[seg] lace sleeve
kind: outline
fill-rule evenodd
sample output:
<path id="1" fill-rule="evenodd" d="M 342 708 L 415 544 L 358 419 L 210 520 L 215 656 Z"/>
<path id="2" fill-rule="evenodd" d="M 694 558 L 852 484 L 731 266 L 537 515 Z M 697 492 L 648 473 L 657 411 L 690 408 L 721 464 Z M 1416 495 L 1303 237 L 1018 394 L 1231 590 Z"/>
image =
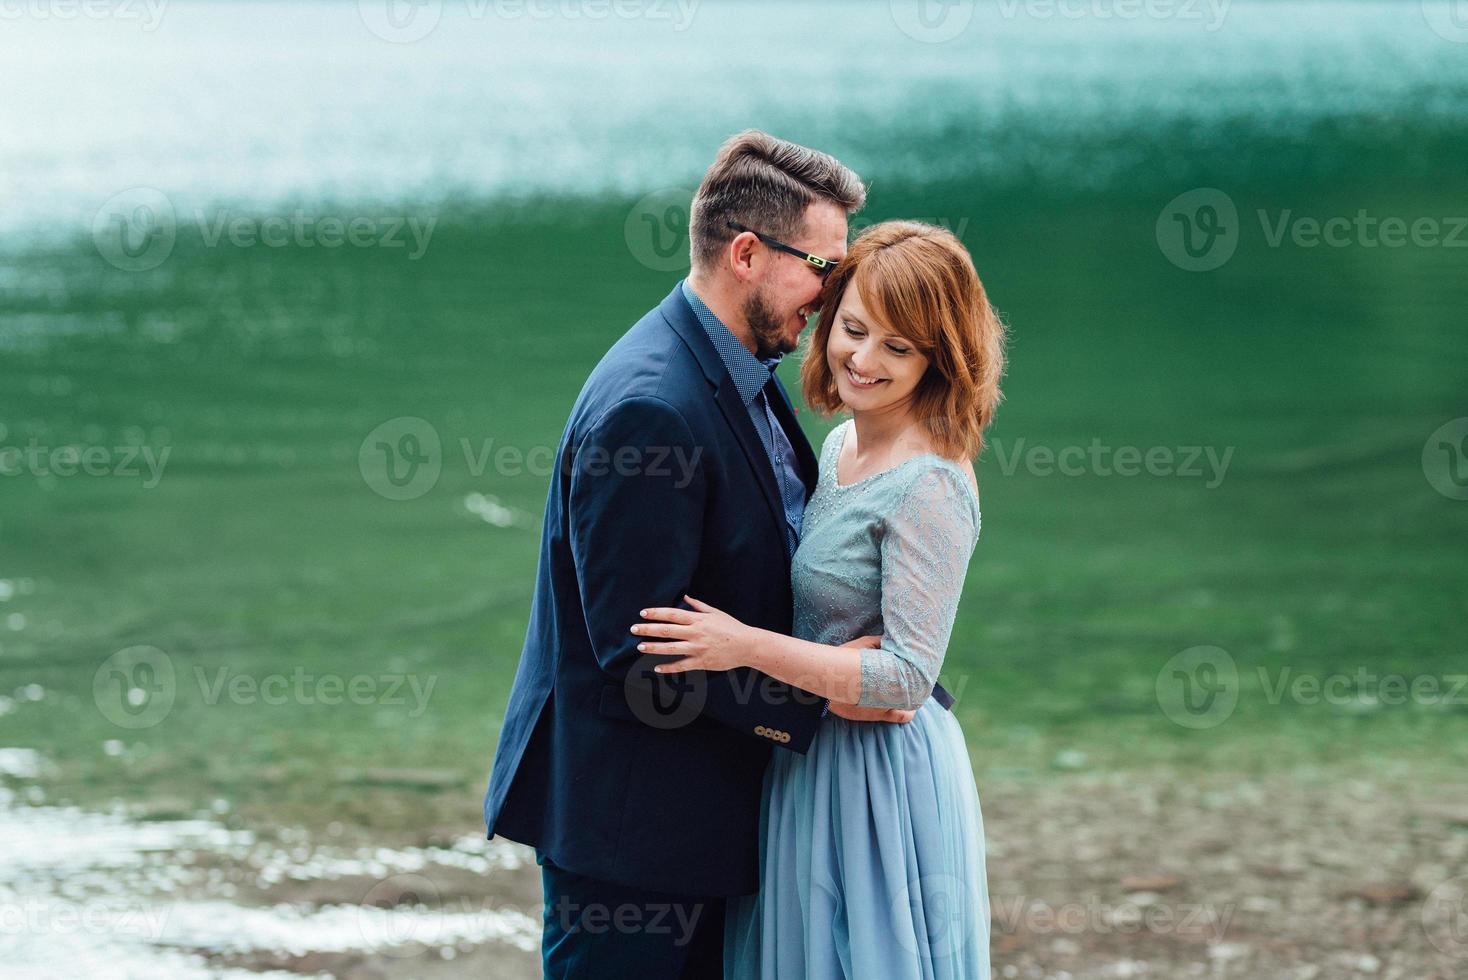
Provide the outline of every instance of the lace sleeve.
<path id="1" fill-rule="evenodd" d="M 937 679 L 950 637 L 970 557 L 976 544 L 977 517 L 964 474 L 943 466 L 933 466 L 914 479 L 884 523 L 881 545 L 881 604 L 884 634 L 881 648 L 862 650 L 862 687 L 859 705 L 916 709 L 929 697 Z"/>

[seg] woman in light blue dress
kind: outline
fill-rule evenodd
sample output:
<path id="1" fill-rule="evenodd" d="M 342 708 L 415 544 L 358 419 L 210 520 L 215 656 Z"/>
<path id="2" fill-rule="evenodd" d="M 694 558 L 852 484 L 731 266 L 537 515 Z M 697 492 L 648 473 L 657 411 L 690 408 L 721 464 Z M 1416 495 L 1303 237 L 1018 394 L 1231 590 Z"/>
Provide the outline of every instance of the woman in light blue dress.
<path id="1" fill-rule="evenodd" d="M 951 712 L 930 698 L 944 657 L 982 518 L 971 464 L 999 399 L 1004 331 L 960 242 L 945 231 L 915 222 L 888 222 L 870 227 L 830 277 L 801 377 L 807 402 L 826 413 L 843 408 L 854 415 L 830 433 L 821 449 L 819 483 L 806 508 L 792 570 L 795 609 L 792 638 L 746 626 L 690 596 L 691 609 L 649 609 L 635 632 L 666 642 L 640 644 L 647 651 L 687 655 L 659 670 L 722 670 L 746 665 L 831 700 L 830 712 L 805 755 L 777 751 L 766 775 L 761 823 L 761 891 L 728 903 L 724 969 L 727 980 L 969 980 L 989 977 L 989 901 L 980 806 L 963 733 Z M 851 647 L 854 638 L 878 635 L 881 646 Z"/>

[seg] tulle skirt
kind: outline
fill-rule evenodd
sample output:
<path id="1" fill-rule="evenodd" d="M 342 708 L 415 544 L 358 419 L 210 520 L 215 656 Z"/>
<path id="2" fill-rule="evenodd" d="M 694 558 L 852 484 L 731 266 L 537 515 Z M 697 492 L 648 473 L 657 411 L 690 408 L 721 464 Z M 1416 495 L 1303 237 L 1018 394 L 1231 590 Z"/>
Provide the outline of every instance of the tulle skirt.
<path id="1" fill-rule="evenodd" d="M 958 721 L 938 703 L 929 699 L 908 724 L 858 723 L 828 715 L 806 755 L 776 750 L 764 781 L 761 823 L 761 892 L 729 900 L 725 929 L 725 980 L 988 980 L 990 919 L 981 811 L 966 745 Z"/>

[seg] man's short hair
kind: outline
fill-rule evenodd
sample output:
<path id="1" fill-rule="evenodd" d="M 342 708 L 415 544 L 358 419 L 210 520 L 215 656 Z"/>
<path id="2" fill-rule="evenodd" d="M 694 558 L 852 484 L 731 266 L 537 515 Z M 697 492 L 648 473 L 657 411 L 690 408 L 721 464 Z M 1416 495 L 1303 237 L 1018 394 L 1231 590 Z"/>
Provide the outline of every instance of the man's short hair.
<path id="1" fill-rule="evenodd" d="M 816 200 L 828 200 L 843 208 L 848 215 L 862 208 L 867 194 L 858 176 L 832 156 L 750 128 L 731 137 L 721 147 L 693 199 L 690 216 L 691 265 L 697 270 L 716 261 L 720 251 L 739 233 L 726 224 L 731 221 L 788 242 L 802 235 L 806 208 Z"/>

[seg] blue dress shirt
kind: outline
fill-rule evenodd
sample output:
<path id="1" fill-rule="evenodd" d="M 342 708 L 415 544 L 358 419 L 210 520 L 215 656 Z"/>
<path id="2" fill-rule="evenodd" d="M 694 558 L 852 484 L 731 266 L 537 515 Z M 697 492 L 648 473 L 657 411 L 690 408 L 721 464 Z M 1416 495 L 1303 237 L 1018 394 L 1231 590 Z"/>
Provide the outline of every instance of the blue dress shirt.
<path id="1" fill-rule="evenodd" d="M 787 545 L 792 557 L 798 544 L 805 503 L 805 486 L 799 474 L 794 449 L 769 404 L 766 390 L 781 359 L 780 355 L 762 360 L 749 351 L 693 290 L 685 278 L 681 285 L 683 294 L 715 347 L 748 411 L 771 462 L 785 513 Z"/>

